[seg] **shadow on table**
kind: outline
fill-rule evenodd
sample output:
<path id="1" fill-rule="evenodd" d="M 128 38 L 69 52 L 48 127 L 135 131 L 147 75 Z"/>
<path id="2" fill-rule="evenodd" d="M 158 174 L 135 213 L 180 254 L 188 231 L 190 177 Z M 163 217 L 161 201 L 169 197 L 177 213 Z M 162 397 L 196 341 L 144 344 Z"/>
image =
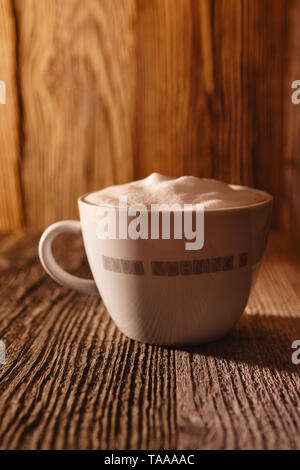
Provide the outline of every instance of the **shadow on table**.
<path id="1" fill-rule="evenodd" d="M 295 350 L 291 348 L 292 342 L 300 338 L 300 318 L 288 317 L 281 317 L 270 315 L 262 315 L 244 314 L 233 331 L 223 339 L 215 342 L 203 345 L 183 348 L 178 348 L 193 354 L 200 354 L 217 358 L 254 365 L 295 372 L 300 372 L 300 365 L 293 364 L 291 358 L 292 354 Z"/>

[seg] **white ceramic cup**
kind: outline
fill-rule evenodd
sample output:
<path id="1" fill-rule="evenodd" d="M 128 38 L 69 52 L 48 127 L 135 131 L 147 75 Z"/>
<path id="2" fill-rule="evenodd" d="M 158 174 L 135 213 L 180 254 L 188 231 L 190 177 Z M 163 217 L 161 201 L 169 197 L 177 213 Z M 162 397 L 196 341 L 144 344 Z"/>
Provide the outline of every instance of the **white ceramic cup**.
<path id="1" fill-rule="evenodd" d="M 262 202 L 234 208 L 207 210 L 204 214 L 204 247 L 198 251 L 186 251 L 185 240 L 170 239 L 102 240 L 97 237 L 96 228 L 100 218 L 97 214 L 98 206 L 85 200 L 86 195 L 78 199 L 80 221 L 64 221 L 56 223 L 47 228 L 40 239 L 39 252 L 41 263 L 50 276 L 62 285 L 90 294 L 100 294 L 112 318 L 123 333 L 133 339 L 154 344 L 173 345 L 197 344 L 218 339 L 228 333 L 232 329 L 243 312 L 264 254 L 271 219 L 272 195 L 254 189 L 264 198 Z M 57 264 L 52 254 L 52 241 L 61 232 L 82 233 L 85 248 L 90 267 L 95 281 L 81 279 L 66 272 Z"/>

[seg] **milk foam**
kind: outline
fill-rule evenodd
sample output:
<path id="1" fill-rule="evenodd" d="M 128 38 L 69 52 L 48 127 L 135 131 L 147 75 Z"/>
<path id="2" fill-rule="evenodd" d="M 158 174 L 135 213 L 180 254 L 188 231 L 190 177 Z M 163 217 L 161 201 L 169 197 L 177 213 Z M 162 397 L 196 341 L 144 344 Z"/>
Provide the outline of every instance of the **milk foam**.
<path id="1" fill-rule="evenodd" d="M 183 176 L 179 178 L 168 177 L 157 173 L 153 173 L 144 179 L 120 185 L 114 185 L 90 194 L 85 197 L 85 201 L 98 205 L 118 206 L 120 196 L 127 196 L 127 205 L 140 204 L 144 204 L 148 209 L 153 204 L 166 204 L 170 205 L 177 204 L 181 206 L 185 204 L 193 204 L 202 203 L 206 210 L 210 210 L 244 206 L 261 202 L 267 198 L 263 193 L 256 190 L 244 187 L 235 187 L 214 179 L 208 179 L 191 176 Z"/>

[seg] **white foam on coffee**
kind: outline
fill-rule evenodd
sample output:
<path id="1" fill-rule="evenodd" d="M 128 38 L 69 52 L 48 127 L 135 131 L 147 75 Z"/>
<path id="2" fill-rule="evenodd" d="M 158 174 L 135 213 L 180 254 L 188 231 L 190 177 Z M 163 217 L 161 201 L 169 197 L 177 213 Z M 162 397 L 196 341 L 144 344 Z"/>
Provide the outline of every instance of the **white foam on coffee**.
<path id="1" fill-rule="evenodd" d="M 85 199 L 86 201 L 97 205 L 102 205 L 117 206 L 119 202 L 119 197 L 126 196 L 128 205 L 139 204 L 144 204 L 148 209 L 153 204 L 178 204 L 182 206 L 185 204 L 193 204 L 202 203 L 205 208 L 209 210 L 244 206 L 260 202 L 265 199 L 264 193 L 245 187 L 237 187 L 226 184 L 218 180 L 212 179 L 200 178 L 192 176 L 185 176 L 178 178 L 167 177 L 158 173 L 153 173 L 144 179 L 120 185 L 114 185 L 90 194 Z"/>

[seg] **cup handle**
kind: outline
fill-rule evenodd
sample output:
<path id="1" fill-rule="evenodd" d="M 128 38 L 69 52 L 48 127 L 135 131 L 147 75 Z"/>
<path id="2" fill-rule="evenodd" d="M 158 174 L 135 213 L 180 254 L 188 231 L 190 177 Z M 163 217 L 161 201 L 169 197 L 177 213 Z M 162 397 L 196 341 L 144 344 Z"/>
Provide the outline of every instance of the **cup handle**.
<path id="1" fill-rule="evenodd" d="M 52 248 L 52 242 L 59 233 L 70 232 L 76 234 L 81 234 L 81 226 L 79 221 L 71 220 L 67 220 L 52 224 L 44 231 L 40 239 L 39 246 L 39 257 L 42 265 L 46 272 L 56 281 L 60 284 L 69 288 L 74 289 L 87 294 L 99 294 L 96 284 L 93 280 L 82 279 L 69 273 L 59 266 L 53 257 Z"/>

